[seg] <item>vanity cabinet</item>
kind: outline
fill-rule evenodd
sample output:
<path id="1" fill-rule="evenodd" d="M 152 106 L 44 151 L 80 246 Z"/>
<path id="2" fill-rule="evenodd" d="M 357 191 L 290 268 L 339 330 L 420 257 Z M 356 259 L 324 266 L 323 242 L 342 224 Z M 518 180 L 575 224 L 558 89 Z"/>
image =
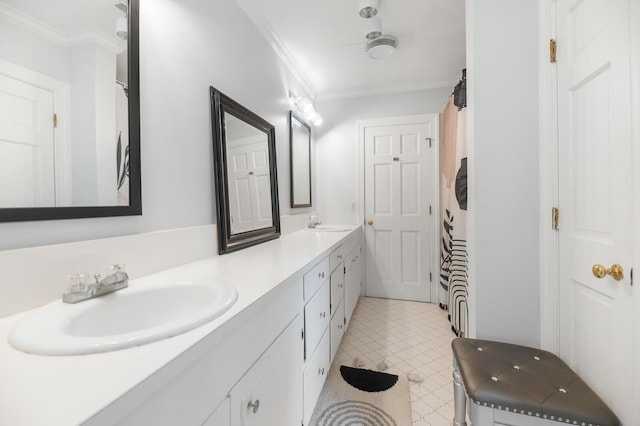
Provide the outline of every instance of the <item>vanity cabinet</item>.
<path id="1" fill-rule="evenodd" d="M 201 340 L 84 423 L 91 426 L 152 424 L 156 425 L 201 424 L 208 426 L 308 426 L 354 307 L 359 297 L 361 276 L 360 232 L 354 232 L 333 246 L 332 250 L 301 268 L 297 266 L 284 281 L 278 284 Z"/>
<path id="2" fill-rule="evenodd" d="M 301 332 L 303 325 L 302 317 L 298 316 L 276 340 L 232 389 L 229 395 L 231 406 L 231 426 L 299 425 L 301 421 L 303 404 L 302 397 L 302 357 L 303 359 Z"/>

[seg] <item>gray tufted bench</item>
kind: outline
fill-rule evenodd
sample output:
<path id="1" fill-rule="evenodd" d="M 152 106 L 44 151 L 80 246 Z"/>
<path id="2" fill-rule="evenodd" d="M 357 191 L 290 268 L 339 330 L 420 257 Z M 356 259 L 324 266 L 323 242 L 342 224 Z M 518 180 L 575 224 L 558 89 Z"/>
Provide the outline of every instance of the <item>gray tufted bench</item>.
<path id="1" fill-rule="evenodd" d="M 455 407 L 454 426 L 466 426 L 466 406 L 467 394 L 471 402 L 469 406 L 469 418 L 472 424 L 477 426 L 494 425 L 534 426 L 566 424 L 589 426 L 617 426 L 621 424 L 617 417 L 607 406 L 565 363 L 552 353 L 538 349 L 504 343 L 482 340 L 457 338 L 452 342 L 454 370 L 454 401 Z"/>

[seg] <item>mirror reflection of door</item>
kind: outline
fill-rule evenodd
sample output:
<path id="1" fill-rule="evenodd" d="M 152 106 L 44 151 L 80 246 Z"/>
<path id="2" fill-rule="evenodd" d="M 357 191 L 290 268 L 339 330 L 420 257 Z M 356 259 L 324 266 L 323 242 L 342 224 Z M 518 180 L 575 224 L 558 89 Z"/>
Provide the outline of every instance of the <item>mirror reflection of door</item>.
<path id="1" fill-rule="evenodd" d="M 266 228 L 273 225 L 272 214 L 269 163 L 268 141 L 267 134 L 225 112 L 224 117 L 226 133 L 227 167 L 230 224 L 232 235 L 258 229 Z"/>
<path id="2" fill-rule="evenodd" d="M 67 0 L 64 5 L 46 0 L 2 0 L 0 4 L 0 77 L 0 141 L 1 169 L 0 208 L 129 206 L 128 147 L 128 101 L 127 30 L 128 8 L 126 0 Z M 42 95 L 47 93 L 50 98 L 44 103 Z M 73 10 L 73 19 L 69 19 L 69 12 Z"/>
<path id="3" fill-rule="evenodd" d="M 291 112 L 290 121 L 291 121 L 290 134 L 291 176 L 291 207 L 310 207 L 312 203 L 311 201 L 310 142 L 310 127 L 303 122 Z"/>

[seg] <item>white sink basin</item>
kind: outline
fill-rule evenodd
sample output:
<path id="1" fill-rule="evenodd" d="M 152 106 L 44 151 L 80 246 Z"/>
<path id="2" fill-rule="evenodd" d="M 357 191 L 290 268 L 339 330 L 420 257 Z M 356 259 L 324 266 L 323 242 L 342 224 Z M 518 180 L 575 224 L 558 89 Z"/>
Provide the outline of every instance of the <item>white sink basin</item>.
<path id="1" fill-rule="evenodd" d="M 153 342 L 183 333 L 212 320 L 227 311 L 237 300 L 237 292 L 229 283 L 219 280 L 206 285 L 187 282 L 179 282 L 160 284 L 134 284 L 127 288 L 104 296 L 74 304 L 68 304 L 58 301 L 32 311 L 15 325 L 9 336 L 9 342 L 16 348 L 29 353 L 48 355 L 76 355 L 112 351 Z"/>
<path id="2" fill-rule="evenodd" d="M 349 231 L 353 229 L 355 225 L 328 225 L 321 224 L 315 226 L 317 227 L 313 228 L 305 228 L 309 231 L 322 232 L 340 232 Z"/>

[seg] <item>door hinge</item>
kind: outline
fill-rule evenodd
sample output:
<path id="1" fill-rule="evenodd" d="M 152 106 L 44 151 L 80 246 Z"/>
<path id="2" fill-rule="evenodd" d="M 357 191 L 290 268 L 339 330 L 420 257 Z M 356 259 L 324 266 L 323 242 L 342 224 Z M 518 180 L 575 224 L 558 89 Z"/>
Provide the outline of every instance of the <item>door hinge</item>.
<path id="1" fill-rule="evenodd" d="M 344 272 L 342 273 L 346 274 L 347 270 L 346 272 L 346 266 L 344 266 Z"/>
<path id="2" fill-rule="evenodd" d="M 346 317 L 343 318 L 344 325 L 346 325 Z"/>
<path id="3" fill-rule="evenodd" d="M 301 329 L 301 337 L 303 341 L 304 339 L 304 329 L 305 328 Z"/>
<path id="4" fill-rule="evenodd" d="M 429 148 L 433 147 L 432 146 L 432 138 L 425 138 L 425 140 L 427 140 L 429 144 Z"/>
<path id="5" fill-rule="evenodd" d="M 633 268 L 631 268 L 630 273 L 630 285 L 633 286 L 633 280 L 634 276 L 633 272 L 634 272 Z"/>
<path id="6" fill-rule="evenodd" d="M 432 274 L 430 271 L 429 276 L 430 284 L 432 281 Z"/>
<path id="7" fill-rule="evenodd" d="M 557 44 L 556 40 L 552 39 L 550 39 L 549 45 L 550 61 L 551 63 L 555 63 L 557 59 L 556 60 L 557 50 Z"/>
<path id="8" fill-rule="evenodd" d="M 53 127 L 56 128 L 57 128 L 58 124 L 58 118 L 56 113 L 54 113 L 53 116 Z"/>
<path id="9" fill-rule="evenodd" d="M 552 229 L 554 230 L 558 230 L 559 228 L 559 209 L 554 207 L 552 209 Z"/>
<path id="10" fill-rule="evenodd" d="M 429 215 L 432 215 L 432 207 L 430 204 L 429 209 Z"/>

